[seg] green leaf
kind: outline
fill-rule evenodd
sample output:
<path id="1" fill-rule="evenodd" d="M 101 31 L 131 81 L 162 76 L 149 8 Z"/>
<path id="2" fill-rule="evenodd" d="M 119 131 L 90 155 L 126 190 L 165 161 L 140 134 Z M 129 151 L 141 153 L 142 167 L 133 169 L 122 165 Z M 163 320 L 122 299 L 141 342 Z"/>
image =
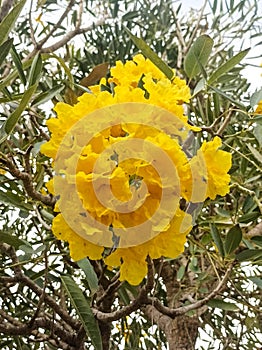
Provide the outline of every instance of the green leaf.
<path id="1" fill-rule="evenodd" d="M 0 46 L 0 66 L 1 66 L 9 52 L 13 43 L 13 39 L 10 39 L 6 41 Z"/>
<path id="2" fill-rule="evenodd" d="M 259 151 L 249 144 L 247 144 L 247 146 L 253 155 L 256 159 L 257 160 L 262 164 L 262 156 Z"/>
<path id="3" fill-rule="evenodd" d="M 236 225 L 229 230 L 226 237 L 224 246 L 225 252 L 228 255 L 230 255 L 239 245 L 242 239 L 242 232 L 240 227 L 238 226 L 240 225 Z"/>
<path id="4" fill-rule="evenodd" d="M 33 100 L 31 105 L 33 106 L 37 106 L 51 100 L 54 97 L 60 93 L 64 88 L 65 87 L 60 85 L 58 86 L 59 85 L 55 86 L 49 90 L 44 92 L 40 94 Z"/>
<path id="5" fill-rule="evenodd" d="M 209 306 L 213 308 L 218 308 L 227 311 L 238 311 L 239 309 L 239 308 L 236 304 L 228 302 L 222 301 L 224 300 L 216 299 L 212 299 L 206 304 Z"/>
<path id="6" fill-rule="evenodd" d="M 0 242 L 3 242 L 12 246 L 16 249 L 19 249 L 19 247 L 24 245 L 29 246 L 29 243 L 24 240 L 22 240 L 16 237 L 16 236 L 6 232 L 0 232 Z"/>
<path id="7" fill-rule="evenodd" d="M 10 32 L 15 24 L 17 19 L 27 0 L 21 0 L 17 5 L 13 7 L 13 8 L 5 18 L 4 16 L 4 18 L 0 24 L 0 34 L 1 32 L 0 39 L 0 45 L 6 40 Z"/>
<path id="8" fill-rule="evenodd" d="M 2 143 L 11 133 L 18 121 L 21 115 L 27 106 L 30 100 L 36 89 L 38 84 L 34 84 L 36 85 L 31 86 L 24 94 L 22 99 L 19 105 L 15 111 L 11 114 L 2 126 L 0 130 L 0 143 Z"/>
<path id="9" fill-rule="evenodd" d="M 201 91 L 205 89 L 205 79 L 203 78 L 199 80 L 194 90 L 193 95 L 194 96 L 196 95 Z"/>
<path id="10" fill-rule="evenodd" d="M 26 85 L 26 78 L 24 72 L 22 63 L 20 57 L 17 52 L 14 45 L 13 44 L 11 52 L 14 63 L 16 67 L 21 80 L 24 85 Z"/>
<path id="11" fill-rule="evenodd" d="M 174 74 L 172 69 L 149 47 L 143 40 L 144 39 L 139 38 L 132 34 L 130 30 L 125 27 L 124 28 L 134 43 L 148 59 L 149 59 L 165 74 L 167 78 L 171 80 L 173 78 Z"/>
<path id="12" fill-rule="evenodd" d="M 93 267 L 90 262 L 90 261 L 86 258 L 77 262 L 78 266 L 83 270 L 87 278 L 87 281 L 91 291 L 91 296 L 92 296 L 97 292 L 98 288 L 98 279 Z"/>
<path id="13" fill-rule="evenodd" d="M 124 305 L 129 305 L 130 303 L 130 296 L 127 291 L 124 285 L 123 285 L 119 288 L 118 293 L 119 297 L 122 303 L 123 301 Z"/>
<path id="14" fill-rule="evenodd" d="M 136 18 L 139 17 L 139 12 L 137 11 L 130 11 L 128 12 L 122 16 L 122 21 L 131 21 L 131 20 Z"/>
<path id="15" fill-rule="evenodd" d="M 251 239 L 252 242 L 257 245 L 261 247 L 262 247 L 262 236 L 253 236 Z"/>
<path id="16" fill-rule="evenodd" d="M 189 50 L 185 58 L 184 63 L 184 69 L 187 75 L 190 79 L 195 77 L 197 74 L 201 72 L 202 66 L 203 68 L 206 64 L 211 53 L 213 46 L 213 40 L 207 35 L 203 35 L 199 37 L 198 37 Z"/>
<path id="17" fill-rule="evenodd" d="M 212 86 L 209 86 L 211 89 L 212 90 L 216 92 L 218 94 L 223 97 L 227 100 L 228 100 L 234 105 L 239 107 L 244 110 L 246 109 L 246 107 L 235 99 L 231 97 L 219 89 L 216 88 Z"/>
<path id="18" fill-rule="evenodd" d="M 253 107 L 259 103 L 262 99 L 262 88 L 259 90 L 254 92 L 251 97 L 250 100 L 250 105 Z"/>
<path id="19" fill-rule="evenodd" d="M 12 206 L 14 206 L 20 209 L 30 211 L 28 210 L 33 210 L 33 206 L 29 203 L 26 203 L 24 197 L 20 196 L 9 191 L 8 192 L 0 191 L 0 203 L 6 203 Z"/>
<path id="20" fill-rule="evenodd" d="M 229 71 L 239 63 L 240 63 L 242 59 L 246 56 L 250 49 L 246 49 L 246 50 L 240 52 L 236 55 L 231 58 L 226 62 L 219 67 L 210 77 L 208 80 L 208 84 L 210 84 L 210 85 L 215 82 L 218 78 Z"/>
<path id="21" fill-rule="evenodd" d="M 241 216 L 238 220 L 239 223 L 245 223 L 254 222 L 258 217 L 259 219 L 260 213 L 258 212 L 250 212 L 248 213 L 247 213 Z"/>
<path id="22" fill-rule="evenodd" d="M 28 86 L 32 86 L 36 84 L 39 81 L 42 68 L 42 62 L 41 55 L 38 53 L 34 58 L 32 64 L 29 74 L 28 81 Z"/>
<path id="23" fill-rule="evenodd" d="M 246 261 L 256 261 L 262 259 L 262 249 L 246 249 L 236 255 L 236 259 L 241 262 Z"/>
<path id="24" fill-rule="evenodd" d="M 69 82 L 69 86 L 72 90 L 74 83 L 74 78 L 69 67 L 68 67 L 63 59 L 57 55 L 53 53 L 52 54 L 42 55 L 45 58 L 52 58 L 56 59 L 63 68 L 68 78 Z"/>
<path id="25" fill-rule="evenodd" d="M 254 128 L 253 131 L 253 133 L 259 144 L 259 147 L 262 148 L 262 125 L 258 123 L 257 124 Z"/>
<path id="26" fill-rule="evenodd" d="M 68 294 L 79 316 L 83 326 L 93 345 L 96 350 L 102 350 L 102 341 L 100 331 L 97 323 L 87 300 L 78 286 L 73 280 L 70 276 L 61 276 L 62 283 Z"/>
<path id="27" fill-rule="evenodd" d="M 186 267 L 183 265 L 181 265 L 177 273 L 177 280 L 180 281 L 183 279 L 185 273 Z"/>
<path id="28" fill-rule="evenodd" d="M 211 234 L 215 244 L 217 244 L 216 245 L 221 256 L 224 257 L 225 253 L 224 252 L 224 247 L 221 239 L 220 234 L 215 224 L 211 224 L 210 227 Z"/>
<path id="29" fill-rule="evenodd" d="M 262 289 L 262 279 L 258 277 L 254 276 L 248 277 L 249 281 L 250 280 L 255 284 L 261 289 Z"/>
<path id="30" fill-rule="evenodd" d="M 9 86 L 12 82 L 14 80 L 19 76 L 17 69 L 15 69 L 1 82 L 0 83 L 0 90 L 3 90 L 4 88 Z M 34 58 L 32 58 L 24 62 L 22 62 L 23 69 L 26 70 L 32 66 L 32 61 L 33 63 Z M 43 61 L 48 59 L 51 57 L 50 54 L 42 54 L 41 56 L 43 60 Z"/>

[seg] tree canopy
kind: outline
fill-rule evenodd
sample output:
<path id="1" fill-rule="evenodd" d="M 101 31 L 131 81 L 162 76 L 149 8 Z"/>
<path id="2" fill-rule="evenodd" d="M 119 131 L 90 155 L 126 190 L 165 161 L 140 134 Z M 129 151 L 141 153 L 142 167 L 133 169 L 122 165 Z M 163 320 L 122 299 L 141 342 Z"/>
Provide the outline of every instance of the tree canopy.
<path id="1" fill-rule="evenodd" d="M 0 161 L 0 349 L 168 349 L 172 350 L 209 349 L 258 349 L 262 339 L 260 307 L 261 303 L 262 211 L 261 195 L 262 101 L 262 89 L 251 92 L 249 83 L 243 72 L 255 47 L 261 47 L 261 15 L 257 0 L 240 1 L 224 0 L 204 1 L 201 8 L 184 11 L 181 2 L 153 0 L 53 0 L 25 1 L 3 0 L 0 4 Z"/>

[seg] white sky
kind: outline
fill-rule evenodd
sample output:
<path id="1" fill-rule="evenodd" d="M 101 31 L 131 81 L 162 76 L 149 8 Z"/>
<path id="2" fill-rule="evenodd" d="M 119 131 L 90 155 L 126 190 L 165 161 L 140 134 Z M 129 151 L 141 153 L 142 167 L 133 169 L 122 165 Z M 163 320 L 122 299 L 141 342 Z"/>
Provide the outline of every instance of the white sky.
<path id="1" fill-rule="evenodd" d="M 251 47 L 250 51 L 243 61 L 245 63 L 250 65 L 243 70 L 243 74 L 251 85 L 249 91 L 251 93 L 258 89 L 262 89 L 262 67 L 259 66 L 262 64 L 262 33 L 261 36 L 251 41 L 247 40 L 244 49 Z M 183 1 L 181 0 L 182 4 L 182 11 L 185 12 L 189 10 L 190 8 L 199 9 L 205 4 L 205 0 L 189 0 Z M 258 7 L 260 12 L 261 18 L 262 16 L 262 0 L 257 0 L 257 3 L 261 5 Z M 235 4 L 239 3 L 240 0 L 235 0 Z M 255 47 L 255 44 L 260 42 L 260 45 Z M 253 57 L 257 57 L 254 60 Z"/>

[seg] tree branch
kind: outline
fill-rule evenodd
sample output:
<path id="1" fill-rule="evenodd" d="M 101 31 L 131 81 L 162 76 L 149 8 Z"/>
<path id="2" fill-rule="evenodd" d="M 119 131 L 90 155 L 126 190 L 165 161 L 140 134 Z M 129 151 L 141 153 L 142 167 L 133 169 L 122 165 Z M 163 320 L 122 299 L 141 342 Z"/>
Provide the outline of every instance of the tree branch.
<path id="1" fill-rule="evenodd" d="M 33 181 L 32 177 L 30 173 L 20 171 L 16 166 L 13 161 L 13 160 L 7 157 L 4 158 L 4 163 L 7 167 L 12 175 L 19 180 L 22 180 L 25 189 L 27 193 L 31 198 L 35 200 L 40 201 L 44 204 L 53 207 L 55 204 L 55 200 L 56 199 L 51 196 L 46 196 L 36 191 L 33 185 Z"/>
<path id="2" fill-rule="evenodd" d="M 8 255 L 9 255 L 12 261 L 15 274 L 15 281 L 23 284 L 30 288 L 39 298 L 43 298 L 46 303 L 69 325 L 75 330 L 79 330 L 81 324 L 79 321 L 75 320 L 69 315 L 67 311 L 63 310 L 57 303 L 55 299 L 54 299 L 46 293 L 43 293 L 43 289 L 33 282 L 30 278 L 23 274 L 16 255 L 15 251 L 13 247 L 5 243 L 1 243 L 0 248 Z M 10 280 L 13 281 L 13 278 Z"/>
<path id="3" fill-rule="evenodd" d="M 58 28 L 59 28 L 63 21 L 66 17 L 71 9 L 75 3 L 75 0 L 70 0 L 65 10 L 59 19 L 46 36 L 37 44 L 36 48 L 41 50 L 42 47 L 48 40 Z M 77 25 L 76 28 L 78 27 Z"/>
<path id="4" fill-rule="evenodd" d="M 123 307 L 119 310 L 114 311 L 109 313 L 102 312 L 94 308 L 92 310 L 95 316 L 99 321 L 106 322 L 110 322 L 115 321 L 119 319 L 128 315 L 139 308 L 139 307 L 145 303 L 147 299 L 146 294 L 147 294 L 145 286 L 140 290 L 140 292 L 137 298 L 128 305 L 124 307 Z"/>
<path id="5" fill-rule="evenodd" d="M 62 39 L 55 43 L 47 47 L 38 48 L 33 50 L 26 58 L 26 60 L 30 59 L 30 58 L 34 57 L 37 52 L 44 53 L 51 53 L 66 45 L 68 42 L 76 36 L 80 34 L 82 34 L 92 30 L 96 27 L 101 25 L 105 23 L 105 19 L 102 19 L 85 28 L 77 28 L 77 27 L 71 31 L 68 32 Z"/>
<path id="6" fill-rule="evenodd" d="M 226 282 L 232 269 L 232 265 L 230 265 L 225 274 L 218 284 L 217 286 L 208 296 L 189 305 L 184 306 L 176 308 L 173 309 L 165 306 L 156 298 L 148 298 L 148 304 L 152 304 L 157 310 L 163 314 L 168 316 L 174 318 L 178 316 L 183 315 L 190 311 L 198 309 L 208 303 L 208 301 L 215 297 L 221 290 Z"/>
<path id="7" fill-rule="evenodd" d="M 73 335 L 64 331 L 64 330 L 59 324 L 45 318 L 40 318 L 36 319 L 33 325 L 29 325 L 23 322 L 17 320 L 10 316 L 11 315 L 6 314 L 4 310 L 0 310 L 0 333 L 11 336 L 27 336 L 34 335 L 35 339 L 39 342 L 44 341 L 48 342 L 57 348 L 58 347 L 63 350 L 75 350 L 75 340 Z M 49 335 L 44 334 L 37 331 L 37 328 L 42 328 L 52 330 Z"/>

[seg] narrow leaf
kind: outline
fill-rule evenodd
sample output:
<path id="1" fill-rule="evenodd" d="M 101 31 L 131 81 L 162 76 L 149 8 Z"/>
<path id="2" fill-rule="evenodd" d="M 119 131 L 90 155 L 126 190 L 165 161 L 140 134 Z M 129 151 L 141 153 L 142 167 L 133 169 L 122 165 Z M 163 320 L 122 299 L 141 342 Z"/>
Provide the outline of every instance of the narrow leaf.
<path id="1" fill-rule="evenodd" d="M 233 98 L 228 95 L 224 92 L 219 89 L 216 88 L 212 86 L 209 86 L 211 89 L 221 96 L 228 100 L 234 105 L 239 107 L 244 110 L 247 108 L 242 104 L 237 101 Z"/>
<path id="2" fill-rule="evenodd" d="M 4 191 L 0 191 L 0 203 L 5 203 L 15 207 L 19 209 L 29 211 L 29 210 L 33 210 L 33 206 L 29 203 L 26 203 L 24 199 L 24 197 L 20 196 L 9 191 L 5 193 Z"/>
<path id="3" fill-rule="evenodd" d="M 144 39 L 139 38 L 132 34 L 130 30 L 126 28 L 125 27 L 126 32 L 127 32 L 134 43 L 148 59 L 149 59 L 165 74 L 167 78 L 171 80 L 173 78 L 174 74 L 172 69 L 149 47 L 143 40 Z"/>
<path id="4" fill-rule="evenodd" d="M 239 309 L 237 305 L 233 303 L 226 302 L 222 300 L 218 299 L 212 299 L 206 304 L 209 306 L 213 308 L 218 308 L 227 311 L 238 311 Z"/>
<path id="5" fill-rule="evenodd" d="M 21 0 L 17 5 L 13 7 L 13 8 L 5 18 L 4 16 L 4 18 L 0 24 L 0 34 L 1 32 L 0 39 L 0 45 L 6 40 L 15 23 L 17 19 L 27 0 Z"/>
<path id="6" fill-rule="evenodd" d="M 249 51 L 249 49 L 247 49 L 245 50 L 240 52 L 236 55 L 229 59 L 228 61 L 223 64 L 212 74 L 208 80 L 208 84 L 212 84 L 213 83 L 221 76 L 229 71 L 239 63 L 240 63 L 242 59 L 246 56 Z"/>
<path id="7" fill-rule="evenodd" d="M 250 105 L 253 107 L 259 103 L 262 99 L 262 88 L 259 90 L 254 92 L 251 97 L 250 100 Z"/>
<path id="8" fill-rule="evenodd" d="M 238 226 L 240 225 L 236 225 L 229 230 L 227 234 L 224 246 L 226 254 L 228 255 L 232 253 L 239 245 L 241 241 L 242 237 L 242 232 L 240 227 Z"/>
<path id="9" fill-rule="evenodd" d="M 1 232 L 0 235 L 0 242 L 3 242 L 12 246 L 16 249 L 19 249 L 20 246 L 25 245 L 29 245 L 29 243 L 24 240 L 22 240 L 16 237 L 16 236 L 11 234 L 7 232 Z"/>
<path id="10" fill-rule="evenodd" d="M 215 224 L 211 224 L 210 227 L 211 234 L 215 244 L 217 244 L 216 245 L 221 256 L 224 257 L 224 249 L 223 244 L 221 239 L 220 234 Z"/>
<path id="11" fill-rule="evenodd" d="M 252 242 L 257 245 L 261 247 L 262 247 L 262 236 L 253 236 L 251 239 Z"/>
<path id="12" fill-rule="evenodd" d="M 86 276 L 87 281 L 91 291 L 91 295 L 93 295 L 97 292 L 98 288 L 98 279 L 93 267 L 88 259 L 86 258 L 87 259 L 83 259 L 77 262 L 78 266 L 83 270 Z"/>
<path id="13" fill-rule="evenodd" d="M 69 67 L 68 67 L 63 59 L 57 55 L 53 53 L 51 54 L 47 54 L 46 58 L 52 58 L 56 59 L 63 68 L 68 78 L 69 82 L 69 87 L 72 88 L 73 88 L 74 82 L 74 78 Z M 45 55 L 41 55 L 44 57 L 45 59 Z"/>
<path id="14" fill-rule="evenodd" d="M 8 54 L 10 50 L 13 43 L 13 39 L 10 39 L 6 41 L 0 46 L 0 66 L 1 66 Z"/>
<path id="15" fill-rule="evenodd" d="M 32 102 L 32 106 L 37 106 L 51 100 L 54 97 L 61 92 L 64 88 L 64 86 L 58 85 L 56 86 L 55 86 L 49 90 L 42 93 L 37 96 Z"/>
<path id="16" fill-rule="evenodd" d="M 17 69 L 19 75 L 23 84 L 26 85 L 26 78 L 24 72 L 22 63 L 20 58 L 16 50 L 14 45 L 13 44 L 11 52 L 14 63 Z"/>
<path id="17" fill-rule="evenodd" d="M 246 249 L 236 255 L 236 259 L 241 262 L 246 261 L 256 261 L 260 259 L 261 261 L 262 257 L 262 249 Z"/>
<path id="18" fill-rule="evenodd" d="M 21 115 L 27 106 L 30 100 L 36 89 L 38 84 L 36 84 L 32 86 L 24 93 L 22 100 L 16 110 L 12 113 L 2 126 L 0 130 L 0 143 L 2 143 L 8 136 L 12 131 L 17 123 Z"/>
<path id="19" fill-rule="evenodd" d="M 241 216 L 238 220 L 239 223 L 247 223 L 251 222 L 251 223 L 253 222 L 260 217 L 261 214 L 258 212 L 251 212 L 247 213 Z"/>
<path id="20" fill-rule="evenodd" d="M 35 84 L 39 81 L 42 68 L 42 61 L 41 56 L 42 55 L 38 54 L 34 57 L 32 64 L 29 74 L 28 81 L 28 86 L 31 86 Z"/>
<path id="21" fill-rule="evenodd" d="M 247 146 L 253 155 L 256 159 L 257 160 L 261 163 L 262 163 L 262 156 L 260 152 L 252 146 L 249 144 L 247 144 Z"/>
<path id="22" fill-rule="evenodd" d="M 262 148 L 262 124 L 257 123 L 257 124 L 253 130 L 253 133 L 259 144 L 259 147 Z"/>
<path id="23" fill-rule="evenodd" d="M 118 294 L 121 301 L 122 303 L 123 301 L 124 305 L 129 305 L 130 303 L 130 296 L 127 291 L 125 287 L 124 286 L 120 286 L 122 287 L 118 290 Z"/>
<path id="24" fill-rule="evenodd" d="M 199 37 L 198 37 L 189 50 L 185 58 L 184 63 L 184 69 L 187 75 L 190 79 L 195 77 L 201 70 L 203 66 L 204 68 L 212 51 L 213 43 L 214 43 L 212 39 L 207 35 L 203 35 Z"/>
<path id="25" fill-rule="evenodd" d="M 180 281 L 183 279 L 185 273 L 186 267 L 183 265 L 181 265 L 177 273 L 177 280 Z"/>
<path id="26" fill-rule="evenodd" d="M 205 89 L 205 79 L 203 78 L 199 80 L 194 90 L 193 95 L 194 96 L 196 95 L 201 91 Z"/>
<path id="27" fill-rule="evenodd" d="M 90 339 L 93 345 L 96 350 L 102 350 L 102 341 L 100 331 L 97 323 L 87 300 L 78 286 L 73 280 L 70 276 L 62 276 L 61 278 L 63 285 L 67 292 L 75 308 L 84 328 Z"/>
<path id="28" fill-rule="evenodd" d="M 1 83 L 0 81 L 0 90 L 3 90 L 4 88 L 9 86 L 13 80 L 15 80 L 19 75 L 19 74 L 17 70 L 18 69 L 14 69 Z M 33 60 L 31 59 L 29 60 L 24 62 L 23 64 L 23 68 L 24 70 L 28 69 L 31 65 Z"/>

